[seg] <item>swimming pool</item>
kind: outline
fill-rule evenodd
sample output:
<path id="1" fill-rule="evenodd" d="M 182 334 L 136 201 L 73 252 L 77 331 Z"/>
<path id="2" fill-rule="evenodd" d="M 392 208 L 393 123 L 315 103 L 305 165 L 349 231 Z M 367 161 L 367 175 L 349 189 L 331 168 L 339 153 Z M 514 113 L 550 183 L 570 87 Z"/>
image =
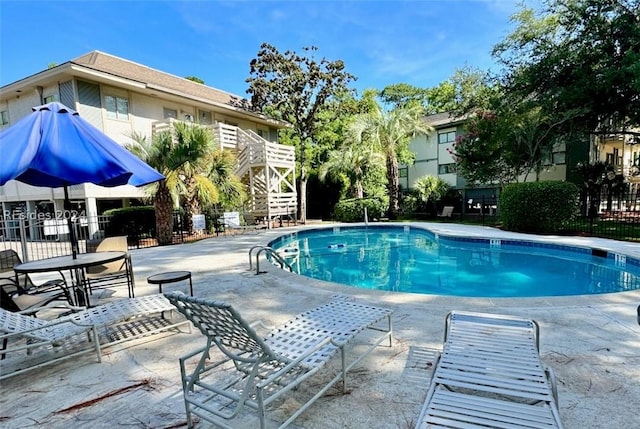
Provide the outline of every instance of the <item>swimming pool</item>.
<path id="1" fill-rule="evenodd" d="M 426 229 L 407 226 L 348 226 L 305 230 L 282 236 L 268 244 L 291 265 L 294 272 L 308 277 L 340 283 L 359 288 L 415 293 L 473 297 L 525 297 L 558 296 L 610 293 L 640 289 L 640 260 L 599 249 L 508 239 L 484 239 L 438 235 Z"/>

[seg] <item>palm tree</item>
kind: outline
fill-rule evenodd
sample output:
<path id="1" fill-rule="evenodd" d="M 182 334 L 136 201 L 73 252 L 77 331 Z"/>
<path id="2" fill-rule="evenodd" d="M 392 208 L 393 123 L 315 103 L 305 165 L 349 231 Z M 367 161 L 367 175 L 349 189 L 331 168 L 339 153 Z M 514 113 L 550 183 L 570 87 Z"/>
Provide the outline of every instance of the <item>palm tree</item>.
<path id="1" fill-rule="evenodd" d="M 208 176 L 208 163 L 212 153 L 216 150 L 214 136 L 209 128 L 198 125 L 176 122 L 173 129 L 176 147 L 183 148 L 181 153 L 185 160 L 180 167 L 178 176 L 181 180 L 176 182 L 177 187 L 173 189 L 175 202 L 182 200 L 186 213 L 186 230 L 193 233 L 193 215 L 201 214 L 201 206 L 205 206 L 219 202 L 219 193 L 218 189 Z"/>
<path id="2" fill-rule="evenodd" d="M 340 148 L 329 152 L 328 158 L 326 162 L 320 166 L 319 173 L 319 180 L 324 181 L 328 175 L 337 179 L 344 177 L 346 178 L 355 198 L 363 198 L 364 194 L 363 181 L 369 169 L 378 163 L 382 163 L 385 159 L 381 154 L 371 150 L 371 147 L 356 147 L 350 144 L 347 144 Z"/>
<path id="3" fill-rule="evenodd" d="M 211 152 L 205 161 L 206 167 L 205 173 L 209 179 L 218 189 L 219 199 L 218 203 L 225 208 L 236 208 L 242 206 L 246 198 L 245 188 L 239 177 L 234 173 L 237 163 L 237 158 L 233 152 L 219 149 Z"/>
<path id="4" fill-rule="evenodd" d="M 355 143 L 363 147 L 369 144 L 384 154 L 386 161 L 389 203 L 388 215 L 390 219 L 396 219 L 399 211 L 399 178 L 398 167 L 399 161 L 410 164 L 414 159 L 408 148 L 410 139 L 420 134 L 429 134 L 433 129 L 423 121 L 423 107 L 414 104 L 398 107 L 390 111 L 384 111 L 378 103 L 372 112 L 356 116 L 349 127 L 349 138 Z"/>
<path id="5" fill-rule="evenodd" d="M 212 135 L 206 128 L 182 123 L 175 123 L 173 129 L 160 132 L 154 135 L 151 140 L 142 135 L 135 133 L 131 136 L 133 143 L 127 146 L 130 150 L 148 164 L 163 174 L 166 178 L 149 187 L 149 192 L 153 199 L 156 213 L 156 232 L 159 245 L 171 244 L 173 240 L 173 210 L 183 196 L 188 211 L 198 210 L 199 202 L 217 201 L 217 190 L 213 184 L 207 182 L 206 176 L 201 173 L 203 166 L 203 161 L 214 148 Z M 196 131 L 200 129 L 205 131 Z"/>
<path id="6" fill-rule="evenodd" d="M 430 201 L 434 204 L 445 196 L 450 188 L 447 182 L 436 176 L 426 175 L 415 181 L 414 186 L 419 195 L 421 200 L 426 203 Z"/>

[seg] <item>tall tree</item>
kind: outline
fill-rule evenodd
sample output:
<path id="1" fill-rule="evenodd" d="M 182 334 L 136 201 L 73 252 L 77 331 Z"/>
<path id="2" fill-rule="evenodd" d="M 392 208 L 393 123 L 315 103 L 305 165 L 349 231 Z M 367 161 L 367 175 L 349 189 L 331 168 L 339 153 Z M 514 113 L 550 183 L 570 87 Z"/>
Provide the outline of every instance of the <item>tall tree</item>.
<path id="1" fill-rule="evenodd" d="M 522 162 L 519 158 L 508 156 L 505 149 L 509 147 L 507 120 L 490 110 L 482 110 L 478 109 L 465 123 L 465 133 L 457 137 L 451 153 L 456 162 L 457 173 L 467 180 L 469 184 L 481 184 L 498 183 L 502 185 L 513 181 L 521 174 Z M 516 151 L 515 155 L 520 155 Z"/>
<path id="2" fill-rule="evenodd" d="M 299 55 L 292 51 L 280 52 L 273 46 L 267 43 L 263 43 L 255 59 L 250 62 L 250 76 L 246 81 L 250 86 L 246 93 L 251 94 L 251 103 L 254 108 L 272 117 L 289 122 L 292 126 L 296 136 L 295 140 L 299 147 L 298 154 L 300 166 L 300 217 L 302 222 L 306 222 L 306 191 L 309 169 L 308 149 L 313 143 L 318 124 L 318 114 L 335 95 L 348 90 L 348 84 L 356 78 L 344 70 L 344 63 L 340 60 L 330 61 L 324 58 L 318 61 L 313 57 L 317 47 L 308 47 L 302 48 L 308 56 Z"/>
<path id="3" fill-rule="evenodd" d="M 496 81 L 487 73 L 475 68 L 467 66 L 455 70 L 454 74 L 447 80 L 434 87 L 427 89 L 427 103 L 426 108 L 429 114 L 449 112 L 456 116 L 461 116 L 472 112 L 478 109 L 486 109 L 496 97 L 500 91 L 500 87 Z"/>
<path id="4" fill-rule="evenodd" d="M 156 233 L 159 245 L 171 244 L 173 240 L 173 213 L 174 203 L 171 190 L 178 180 L 178 170 L 182 163 L 179 157 L 172 153 L 173 139 L 170 131 L 166 130 L 156 134 L 150 139 L 141 134 L 135 133 L 131 136 L 133 142 L 126 147 L 141 159 L 164 175 L 165 179 L 147 187 L 155 208 L 156 226 Z"/>
<path id="5" fill-rule="evenodd" d="M 352 91 L 346 91 L 335 95 L 320 111 L 317 116 L 317 124 L 314 139 L 314 149 L 311 160 L 312 166 L 319 165 L 327 161 L 330 152 L 339 148 L 345 144 L 347 129 L 354 115 L 365 113 L 369 113 L 375 109 L 378 91 L 374 89 L 365 89 L 361 98 L 357 98 Z"/>
<path id="6" fill-rule="evenodd" d="M 563 112 L 554 116 L 545 115 L 542 109 L 534 103 L 521 102 L 512 104 L 508 102 L 509 96 L 505 95 L 501 100 L 493 102 L 494 108 L 490 110 L 476 110 L 465 124 L 465 134 L 458 136 L 452 152 L 457 164 L 458 173 L 467 179 L 470 184 L 483 184 L 496 183 L 501 186 L 507 183 L 527 179 L 530 174 L 534 174 L 537 181 L 544 167 L 552 164 L 552 153 L 565 141 L 561 128 L 564 123 L 572 119 L 573 112 Z"/>
<path id="7" fill-rule="evenodd" d="M 380 105 L 371 113 L 356 116 L 349 129 L 350 137 L 355 144 L 365 145 L 369 143 L 382 152 L 386 158 L 387 186 L 389 199 L 388 217 L 396 220 L 399 210 L 399 179 L 398 166 L 399 162 L 406 164 L 413 164 L 413 154 L 408 150 L 409 140 L 419 134 L 429 134 L 433 128 L 426 124 L 423 117 L 424 111 L 421 106 L 414 103 L 410 103 L 405 106 L 388 111 L 384 110 Z"/>
<path id="8" fill-rule="evenodd" d="M 202 79 L 196 76 L 193 76 L 189 75 L 191 76 L 186 76 L 185 79 L 198 83 L 203 84 L 204 86 L 205 82 Z"/>
<path id="9" fill-rule="evenodd" d="M 622 131 L 632 126 L 640 124 L 640 0 L 542 0 L 540 9 L 536 11 L 523 5 L 512 19 L 516 24 L 516 30 L 494 48 L 494 54 L 505 67 L 504 82 L 510 92 L 519 95 L 521 99 L 538 102 L 545 116 L 551 117 L 557 112 L 574 112 L 571 119 L 563 124 L 566 133 L 576 132 L 589 133 L 597 130 Z"/>
<path id="10" fill-rule="evenodd" d="M 425 108 L 427 107 L 428 101 L 429 90 L 404 83 L 395 84 L 389 85 L 382 90 L 379 95 L 383 103 L 389 104 L 394 108 L 401 107 L 405 107 L 411 104 L 416 104 Z"/>

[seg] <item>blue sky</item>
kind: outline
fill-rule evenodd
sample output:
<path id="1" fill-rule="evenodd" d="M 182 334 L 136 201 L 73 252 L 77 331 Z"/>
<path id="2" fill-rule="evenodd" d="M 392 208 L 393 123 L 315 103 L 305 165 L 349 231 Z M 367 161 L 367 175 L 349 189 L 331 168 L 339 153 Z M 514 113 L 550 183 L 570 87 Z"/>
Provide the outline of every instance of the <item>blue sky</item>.
<path id="1" fill-rule="evenodd" d="M 268 42 L 282 52 L 292 50 L 302 54 L 302 46 L 318 46 L 317 57 L 345 61 L 346 70 L 359 79 L 351 85 L 361 93 L 364 88 L 381 89 L 390 84 L 403 82 L 422 87 L 432 87 L 449 78 L 456 69 L 467 65 L 485 70 L 494 67 L 490 49 L 508 34 L 512 26 L 508 20 L 517 8 L 515 0 L 311 1 L 114 1 L 0 1 L 0 86 L 44 70 L 51 63 L 60 64 L 93 50 L 98 50 L 182 77 L 192 75 L 204 79 L 205 84 L 246 97 L 249 63 L 256 55 L 262 42 Z"/>

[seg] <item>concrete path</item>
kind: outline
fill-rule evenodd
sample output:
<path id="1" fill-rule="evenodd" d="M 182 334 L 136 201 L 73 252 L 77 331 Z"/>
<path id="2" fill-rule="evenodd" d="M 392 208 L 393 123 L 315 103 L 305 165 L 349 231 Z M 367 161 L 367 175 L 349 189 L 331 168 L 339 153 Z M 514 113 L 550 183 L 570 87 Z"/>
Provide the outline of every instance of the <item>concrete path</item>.
<path id="1" fill-rule="evenodd" d="M 148 275 L 171 270 L 190 270 L 193 274 L 195 295 L 223 300 L 232 304 L 249 320 L 261 319 L 276 325 L 339 294 L 353 296 L 357 301 L 394 309 L 395 346 L 379 348 L 356 368 L 350 376 L 350 394 L 344 396 L 332 389 L 291 426 L 310 429 L 413 428 L 427 392 L 431 368 L 429 362 L 442 345 L 444 316 L 452 309 L 511 314 L 537 320 L 541 326 L 541 355 L 544 362 L 554 368 L 558 379 L 561 417 L 566 428 L 632 428 L 640 426 L 640 328 L 636 321 L 636 308 L 640 302 L 640 291 L 588 296 L 518 299 L 490 298 L 462 298 L 364 290 L 300 277 L 264 263 L 267 273 L 259 275 L 249 270 L 248 251 L 253 245 L 264 244 L 281 234 L 291 232 L 297 228 L 284 228 L 257 234 L 224 236 L 188 244 L 132 251 L 137 295 L 156 293 L 158 288 L 145 283 Z M 190 334 L 173 335 L 154 340 L 127 344 L 106 350 L 102 364 L 89 355 L 0 382 L 0 426 L 4 428 L 175 428 L 186 426 L 177 358 L 205 343 L 203 336 L 194 331 Z M 425 225 L 438 233 L 497 238 L 517 237 L 601 248 L 640 257 L 640 245 L 606 240 L 575 237 L 533 237 L 487 228 L 438 223 Z M 287 403 L 270 415 L 278 421 L 295 403 Z M 248 416 L 239 422 L 241 428 L 255 428 L 255 421 Z M 165 291 L 175 289 L 187 291 L 187 282 L 164 286 Z M 110 296 L 102 295 L 103 300 L 127 295 L 125 289 Z M 302 389 L 316 390 L 319 383 L 312 381 Z M 209 427 L 201 422 L 197 428 Z"/>

